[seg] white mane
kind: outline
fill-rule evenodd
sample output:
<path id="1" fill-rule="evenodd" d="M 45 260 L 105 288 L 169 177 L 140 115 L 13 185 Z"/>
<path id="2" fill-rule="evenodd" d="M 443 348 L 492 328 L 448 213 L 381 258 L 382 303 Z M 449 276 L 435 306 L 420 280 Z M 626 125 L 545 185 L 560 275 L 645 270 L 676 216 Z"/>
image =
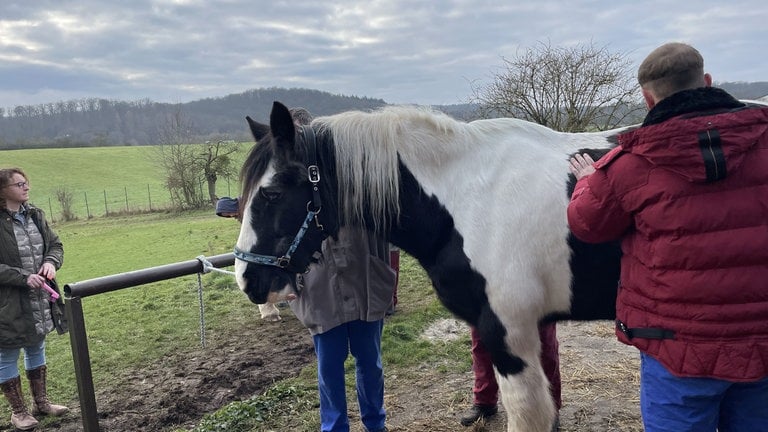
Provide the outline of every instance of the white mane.
<path id="1" fill-rule="evenodd" d="M 331 130 L 334 139 L 339 187 L 340 212 L 345 220 L 360 222 L 366 201 L 375 215 L 374 219 L 384 225 L 392 218 L 398 217 L 399 210 L 397 206 L 399 195 L 398 153 L 406 165 L 413 171 L 420 171 L 422 180 L 425 174 L 432 174 L 439 177 L 445 174 L 436 171 L 449 169 L 469 152 L 476 152 L 482 148 L 509 139 L 510 134 L 524 136 L 527 144 L 534 141 L 552 145 L 549 150 L 577 149 L 578 134 L 570 134 L 572 139 L 557 140 L 557 136 L 564 135 L 542 126 L 518 119 L 502 119 L 480 120 L 468 123 L 458 121 L 443 113 L 427 107 L 415 106 L 387 106 L 372 112 L 350 111 L 331 116 L 321 117 L 313 122 L 323 130 Z M 455 172 L 457 177 L 474 173 Z M 595 141 L 593 137 L 583 140 L 585 144 Z M 520 151 L 526 151 L 526 146 L 520 146 Z"/>
<path id="2" fill-rule="evenodd" d="M 435 140 L 431 134 L 450 135 L 463 126 L 448 116 L 423 107 L 403 106 L 388 106 L 373 112 L 351 111 L 316 119 L 314 123 L 319 124 L 321 130 L 331 130 L 334 141 L 339 189 L 340 212 L 345 220 L 360 222 L 367 199 L 377 223 L 384 225 L 392 218 L 397 218 L 399 214 L 398 202 L 399 192 L 398 151 L 403 152 L 408 147 L 428 152 L 435 151 L 422 143 Z"/>

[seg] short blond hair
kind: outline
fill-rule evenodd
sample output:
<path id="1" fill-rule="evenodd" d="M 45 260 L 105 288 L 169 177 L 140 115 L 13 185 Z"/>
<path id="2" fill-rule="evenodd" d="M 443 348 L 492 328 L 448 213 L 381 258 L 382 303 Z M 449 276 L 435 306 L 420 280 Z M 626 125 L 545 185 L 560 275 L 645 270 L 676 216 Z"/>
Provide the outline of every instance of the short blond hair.
<path id="1" fill-rule="evenodd" d="M 675 42 L 665 44 L 655 49 L 647 56 L 638 69 L 638 81 L 642 88 L 651 92 L 659 101 L 679 91 L 707 86 L 704 77 L 703 58 L 698 50 L 689 45 L 682 43 Z"/>

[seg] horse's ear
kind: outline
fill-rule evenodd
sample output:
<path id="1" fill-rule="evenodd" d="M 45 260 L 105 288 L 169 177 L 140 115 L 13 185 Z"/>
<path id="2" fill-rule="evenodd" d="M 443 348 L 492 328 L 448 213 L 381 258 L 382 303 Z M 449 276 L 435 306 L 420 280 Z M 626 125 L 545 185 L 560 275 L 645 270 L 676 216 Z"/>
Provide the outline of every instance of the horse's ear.
<path id="1" fill-rule="evenodd" d="M 274 101 L 270 116 L 270 126 L 273 136 L 278 139 L 283 139 L 293 143 L 295 139 L 296 130 L 292 116 L 288 108 L 280 102 Z"/>
<path id="2" fill-rule="evenodd" d="M 245 116 L 255 141 L 259 141 L 270 132 L 270 128 L 267 124 L 258 123 L 248 116 Z"/>

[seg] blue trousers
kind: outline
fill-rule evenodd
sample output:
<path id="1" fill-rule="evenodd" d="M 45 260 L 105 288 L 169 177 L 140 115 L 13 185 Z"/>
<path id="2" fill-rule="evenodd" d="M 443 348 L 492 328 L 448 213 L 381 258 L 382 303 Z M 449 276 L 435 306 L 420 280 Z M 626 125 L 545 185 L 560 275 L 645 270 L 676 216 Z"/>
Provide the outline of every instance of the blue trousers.
<path id="1" fill-rule="evenodd" d="M 18 361 L 21 349 L 19 348 L 0 349 L 0 383 L 5 382 L 20 375 L 18 367 Z M 24 347 L 24 364 L 26 370 L 32 370 L 40 367 L 46 364 L 45 351 L 45 340 L 43 340 L 35 345 Z"/>
<path id="2" fill-rule="evenodd" d="M 383 320 L 371 322 L 356 320 L 338 326 L 324 333 L 313 336 L 318 363 L 318 383 L 320 402 L 321 432 L 346 432 L 350 431 L 347 409 L 344 363 L 350 352 L 355 359 L 356 390 L 362 423 L 368 431 L 378 431 L 384 428 L 386 414 L 383 406 L 384 382 L 381 354 L 381 338 L 383 326 Z"/>
<path id="3" fill-rule="evenodd" d="M 640 391 L 641 412 L 646 432 L 736 432 L 768 432 L 768 378 L 753 382 L 744 383 L 708 378 L 690 378 L 674 376 L 660 363 L 652 357 L 642 353 Z"/>

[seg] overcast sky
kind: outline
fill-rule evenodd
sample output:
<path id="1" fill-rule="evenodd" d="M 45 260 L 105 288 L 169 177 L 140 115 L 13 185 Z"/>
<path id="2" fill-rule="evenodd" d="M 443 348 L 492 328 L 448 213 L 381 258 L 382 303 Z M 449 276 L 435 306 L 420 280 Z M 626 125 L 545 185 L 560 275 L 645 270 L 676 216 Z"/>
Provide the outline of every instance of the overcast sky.
<path id="1" fill-rule="evenodd" d="M 698 48 L 705 57 L 705 68 L 716 81 L 768 81 L 768 0 L 629 1 L 611 0 L 514 1 L 510 0 L 371 0 L 365 1 L 339 0 L 0 0 L 0 108 L 93 97 L 129 101 L 147 98 L 159 102 L 184 102 L 268 87 L 307 88 L 338 94 L 380 98 L 390 103 L 447 104 L 467 102 L 473 86 L 488 82 L 508 58 L 543 41 L 557 47 L 590 44 L 627 55 L 635 68 L 654 47 L 669 41 L 687 42 Z"/>

